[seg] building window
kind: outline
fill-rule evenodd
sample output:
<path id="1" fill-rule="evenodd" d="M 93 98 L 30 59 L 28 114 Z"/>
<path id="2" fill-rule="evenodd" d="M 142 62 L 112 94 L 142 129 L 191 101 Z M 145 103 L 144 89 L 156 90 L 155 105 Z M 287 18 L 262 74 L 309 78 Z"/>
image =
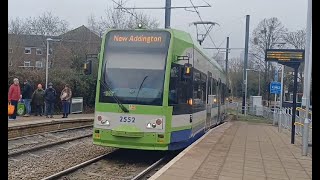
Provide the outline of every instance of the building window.
<path id="1" fill-rule="evenodd" d="M 8 53 L 13 53 L 13 49 L 11 48 L 9 48 Z"/>
<path id="2" fill-rule="evenodd" d="M 34 65 L 38 68 L 42 68 L 43 66 L 42 61 L 36 61 L 36 65 Z"/>
<path id="3" fill-rule="evenodd" d="M 42 49 L 36 49 L 36 55 L 42 55 Z"/>
<path id="4" fill-rule="evenodd" d="M 31 62 L 29 61 L 24 61 L 24 67 L 30 67 L 31 66 Z"/>
<path id="5" fill-rule="evenodd" d="M 25 54 L 31 54 L 31 48 L 25 48 Z"/>

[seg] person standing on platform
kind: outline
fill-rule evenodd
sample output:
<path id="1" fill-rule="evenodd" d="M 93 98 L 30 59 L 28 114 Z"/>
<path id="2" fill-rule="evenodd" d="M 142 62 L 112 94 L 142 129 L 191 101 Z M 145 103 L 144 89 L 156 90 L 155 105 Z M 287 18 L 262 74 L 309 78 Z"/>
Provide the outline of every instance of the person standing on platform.
<path id="1" fill-rule="evenodd" d="M 26 115 L 25 113 L 24 117 L 29 117 L 31 112 L 31 98 L 33 90 L 33 88 L 31 86 L 29 81 L 27 80 L 25 80 L 24 83 L 24 85 L 22 93 L 22 99 L 26 109 Z"/>
<path id="2" fill-rule="evenodd" d="M 9 115 L 9 120 L 14 120 L 16 119 L 17 109 L 17 105 L 19 101 L 20 101 L 22 97 L 20 87 L 18 78 L 14 78 L 13 83 L 10 87 L 9 89 L 8 96 L 8 102 L 12 104 L 15 108 L 14 107 L 14 112 L 10 117 Z"/>
<path id="3" fill-rule="evenodd" d="M 35 108 L 35 116 L 38 116 L 38 113 L 41 117 L 43 113 L 44 97 L 45 92 L 42 88 L 42 85 L 40 84 L 38 84 L 37 88 L 32 95 L 32 102 L 35 106 L 36 110 Z"/>
<path id="4" fill-rule="evenodd" d="M 72 96 L 72 92 L 68 84 L 67 83 L 61 93 L 60 98 L 62 102 L 63 110 L 63 117 L 61 118 L 67 118 L 69 113 L 70 101 Z"/>
<path id="5" fill-rule="evenodd" d="M 45 97 L 44 95 L 45 99 L 46 109 L 45 115 L 46 113 L 46 118 L 49 118 L 49 114 L 51 119 L 52 117 L 53 119 L 53 114 L 54 106 L 56 99 L 56 94 L 57 96 L 56 90 L 53 88 L 53 84 L 51 82 L 48 84 L 48 88 L 45 91 Z"/>

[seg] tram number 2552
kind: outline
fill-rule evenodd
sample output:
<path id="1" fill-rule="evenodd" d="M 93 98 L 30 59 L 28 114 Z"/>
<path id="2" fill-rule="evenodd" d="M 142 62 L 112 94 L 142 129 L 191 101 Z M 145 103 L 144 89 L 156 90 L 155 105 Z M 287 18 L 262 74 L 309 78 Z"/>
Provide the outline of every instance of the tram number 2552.
<path id="1" fill-rule="evenodd" d="M 134 123 L 135 123 L 135 117 L 129 116 L 120 116 L 120 122 Z"/>

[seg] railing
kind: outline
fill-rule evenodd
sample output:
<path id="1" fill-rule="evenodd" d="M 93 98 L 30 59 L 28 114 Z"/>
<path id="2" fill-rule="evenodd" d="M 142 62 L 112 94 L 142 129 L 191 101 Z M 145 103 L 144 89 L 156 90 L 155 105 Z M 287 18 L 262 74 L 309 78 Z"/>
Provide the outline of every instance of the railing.
<path id="1" fill-rule="evenodd" d="M 281 132 L 282 129 L 286 129 L 290 131 L 291 131 L 292 127 L 292 108 L 283 108 L 282 111 L 278 110 L 277 115 L 278 116 L 277 119 L 280 120 L 281 123 L 277 125 L 279 125 L 279 131 Z M 301 137 L 303 136 L 305 115 L 306 114 L 305 110 L 301 109 L 302 108 L 298 108 L 296 109 L 295 126 L 295 134 Z M 309 119 L 309 132 L 308 141 L 312 146 L 312 117 L 310 112 L 308 119 Z"/>

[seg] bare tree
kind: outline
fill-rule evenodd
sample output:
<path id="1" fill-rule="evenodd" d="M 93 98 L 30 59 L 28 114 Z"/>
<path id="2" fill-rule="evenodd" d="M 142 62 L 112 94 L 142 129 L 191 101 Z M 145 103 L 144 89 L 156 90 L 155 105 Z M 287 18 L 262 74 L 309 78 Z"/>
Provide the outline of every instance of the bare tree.
<path id="1" fill-rule="evenodd" d="M 287 30 L 282 24 L 278 18 L 274 17 L 267 19 L 263 19 L 253 31 L 252 34 L 251 45 L 251 49 L 250 53 L 254 56 L 253 63 L 255 63 L 259 65 L 259 67 L 264 67 L 264 85 L 262 89 L 266 89 L 265 90 L 262 94 L 263 95 L 265 99 L 269 99 L 268 86 L 268 82 L 270 81 L 271 77 L 271 73 L 267 73 L 270 71 L 271 65 L 270 63 L 265 62 L 265 57 L 266 49 L 271 49 L 281 40 L 282 40 L 283 35 L 287 32 Z"/>
<path id="2" fill-rule="evenodd" d="M 24 20 L 19 18 L 20 17 L 18 17 L 14 19 L 10 19 L 8 22 L 8 33 L 11 34 L 25 34 L 29 33 L 30 29 L 29 25 Z"/>
<path id="3" fill-rule="evenodd" d="M 112 7 L 108 7 L 105 13 L 106 13 L 106 17 L 101 17 L 97 18 L 92 14 L 88 19 L 88 26 L 91 30 L 95 32 L 96 32 L 101 38 L 103 34 L 108 28 L 121 29 L 132 29 L 136 28 L 139 23 L 143 24 L 146 28 L 152 29 L 157 28 L 159 27 L 159 23 L 156 19 L 152 19 L 151 17 L 146 14 L 132 10 L 119 9 L 115 9 L 115 7 L 123 7 L 125 3 L 123 0 L 119 0 L 116 4 L 116 5 Z"/>
<path id="4" fill-rule="evenodd" d="M 57 16 L 55 16 L 50 12 L 44 12 L 44 13 L 37 17 L 31 18 L 30 24 L 31 28 L 31 34 L 37 35 L 50 36 L 55 36 L 59 35 L 68 31 L 68 25 L 67 21 L 61 19 Z"/>
<path id="5" fill-rule="evenodd" d="M 293 32 L 289 32 L 284 34 L 283 37 L 284 43 L 285 41 L 289 48 L 290 46 L 296 49 L 305 49 L 306 37 L 306 30 L 305 29 L 299 30 Z M 304 82 L 303 75 L 304 67 L 304 63 L 301 63 L 301 64 L 298 70 L 299 75 L 298 76 L 298 80 L 302 85 Z M 298 92 L 302 92 L 302 86 L 298 86 Z M 287 86 L 289 86 L 289 82 L 286 82 Z M 288 69 L 289 71 L 291 70 L 287 68 Z"/>
<path id="6" fill-rule="evenodd" d="M 296 49 L 303 49 L 305 48 L 306 38 L 306 30 L 302 29 L 304 30 L 298 30 L 294 32 L 290 32 L 286 33 L 283 35 L 283 39 L 287 44 L 292 46 Z"/>
<path id="7" fill-rule="evenodd" d="M 88 28 L 97 34 L 101 38 L 103 34 L 109 27 L 108 23 L 106 23 L 106 21 L 103 17 L 97 18 L 96 18 L 92 13 L 88 19 Z"/>
<path id="8" fill-rule="evenodd" d="M 12 19 L 8 21 L 8 33 L 11 34 L 28 34 L 35 35 L 52 36 L 56 36 L 61 34 L 67 32 L 68 28 L 68 24 L 67 21 L 61 19 L 57 16 L 55 16 L 50 12 L 44 12 L 44 13 L 37 17 L 29 17 L 24 19 L 18 18 Z"/>
<path id="9" fill-rule="evenodd" d="M 242 79 L 243 73 L 243 60 L 240 59 L 242 58 L 232 58 L 229 60 L 228 69 L 228 74 L 230 83 L 230 87 L 232 94 L 232 96 L 237 97 L 241 97 L 242 93 L 242 87 L 243 77 Z"/>

